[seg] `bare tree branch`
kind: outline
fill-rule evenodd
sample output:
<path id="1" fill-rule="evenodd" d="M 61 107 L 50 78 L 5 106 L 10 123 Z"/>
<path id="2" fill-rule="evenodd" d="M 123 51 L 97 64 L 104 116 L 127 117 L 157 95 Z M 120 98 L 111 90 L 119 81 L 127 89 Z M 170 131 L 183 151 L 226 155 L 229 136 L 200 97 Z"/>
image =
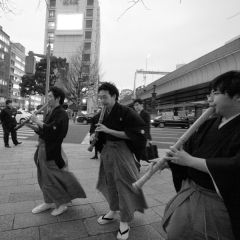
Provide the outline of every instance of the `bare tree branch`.
<path id="1" fill-rule="evenodd" d="M 135 0 L 128 2 L 131 3 L 132 1 L 132 5 L 125 10 L 120 16 L 117 20 L 118 21 L 127 11 L 133 7 L 138 3 L 141 2 L 146 9 L 149 10 L 151 10 L 147 8 L 143 0 Z"/>
<path id="2" fill-rule="evenodd" d="M 240 14 L 240 12 L 236 14 L 226 19 L 230 19 Z"/>

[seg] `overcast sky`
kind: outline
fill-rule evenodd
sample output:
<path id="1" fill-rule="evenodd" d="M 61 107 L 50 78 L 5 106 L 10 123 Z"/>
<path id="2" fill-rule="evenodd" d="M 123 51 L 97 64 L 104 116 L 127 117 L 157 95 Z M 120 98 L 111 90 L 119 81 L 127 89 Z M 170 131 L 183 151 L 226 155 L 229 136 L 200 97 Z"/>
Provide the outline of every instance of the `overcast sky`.
<path id="1" fill-rule="evenodd" d="M 224 45 L 226 42 L 240 34 L 240 0 L 180 0 L 161 0 L 144 0 L 145 4 L 149 10 L 139 3 L 129 10 L 118 20 L 119 16 L 132 4 L 127 0 L 100 0 L 101 14 L 101 47 L 100 54 L 101 58 L 102 70 L 105 74 L 103 80 L 114 82 L 119 89 L 133 89 L 134 72 L 138 69 L 146 69 L 146 60 L 147 62 L 147 70 L 160 71 L 166 71 L 170 72 L 175 70 L 177 64 L 188 63 Z M 5 16 L 0 12 L 0 24 L 5 32 L 11 37 L 11 41 L 20 43 L 26 47 L 26 54 L 30 51 L 43 54 L 44 38 L 45 12 L 46 7 L 44 0 L 42 0 L 38 9 L 38 0 L 12 0 L 10 1 L 18 3 L 18 9 L 22 10 L 21 14 L 12 17 L 11 21 L 7 20 Z M 147 75 L 147 85 L 161 76 L 155 75 Z M 143 84 L 143 76 L 138 74 L 137 81 L 137 87 Z"/>

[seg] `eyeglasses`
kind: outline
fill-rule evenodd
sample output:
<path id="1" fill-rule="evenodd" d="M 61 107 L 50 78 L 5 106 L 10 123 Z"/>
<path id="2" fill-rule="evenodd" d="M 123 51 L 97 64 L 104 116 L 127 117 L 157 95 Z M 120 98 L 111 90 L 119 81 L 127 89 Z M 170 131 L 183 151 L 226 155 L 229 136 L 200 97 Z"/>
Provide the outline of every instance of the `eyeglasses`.
<path id="1" fill-rule="evenodd" d="M 209 98 L 212 97 L 210 98 L 217 96 L 215 95 L 219 95 L 221 93 L 218 91 L 213 91 L 215 92 L 211 92 L 208 96 L 207 94 L 207 98 Z"/>

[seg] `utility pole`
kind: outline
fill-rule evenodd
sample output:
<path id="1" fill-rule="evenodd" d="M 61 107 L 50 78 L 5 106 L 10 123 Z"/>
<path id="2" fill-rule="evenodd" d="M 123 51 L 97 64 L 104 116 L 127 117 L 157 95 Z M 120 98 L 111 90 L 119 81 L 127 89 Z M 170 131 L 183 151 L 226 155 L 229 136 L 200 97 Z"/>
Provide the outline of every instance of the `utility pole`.
<path id="1" fill-rule="evenodd" d="M 47 53 L 46 55 L 38 54 L 34 53 L 33 51 L 29 51 L 28 56 L 26 56 L 26 62 L 25 69 L 25 73 L 30 74 L 35 74 L 35 60 L 34 56 L 40 57 L 41 58 L 46 58 L 47 62 L 46 77 L 45 95 L 45 103 L 47 103 L 48 99 L 49 84 L 50 72 L 50 53 L 51 47 L 49 43 L 47 49 Z M 44 111 L 44 117 L 46 116 L 47 112 L 47 108 L 45 108 Z"/>

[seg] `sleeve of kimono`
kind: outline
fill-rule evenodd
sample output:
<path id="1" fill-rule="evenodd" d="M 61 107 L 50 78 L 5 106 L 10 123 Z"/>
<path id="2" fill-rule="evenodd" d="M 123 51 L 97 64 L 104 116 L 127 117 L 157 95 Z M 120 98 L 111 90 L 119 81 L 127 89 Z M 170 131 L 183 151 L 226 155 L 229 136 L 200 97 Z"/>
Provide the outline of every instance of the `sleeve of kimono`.
<path id="1" fill-rule="evenodd" d="M 128 109 L 124 115 L 123 118 L 123 130 L 129 139 L 128 138 L 129 145 L 128 145 L 130 149 L 135 155 L 137 159 L 140 159 L 143 152 L 146 146 L 147 138 L 146 124 L 144 122 L 140 116 L 134 111 L 130 109 Z"/>
<path id="2" fill-rule="evenodd" d="M 233 190 L 240 187 L 240 148 L 236 156 L 223 158 L 210 158 L 206 159 L 206 163 L 209 171 L 223 199 L 225 199 L 234 194 Z"/>
<path id="3" fill-rule="evenodd" d="M 68 129 L 68 119 L 67 115 L 63 114 L 60 111 L 59 114 L 56 115 L 51 122 L 46 124 L 46 123 L 43 124 L 43 128 L 42 130 L 45 136 L 48 137 L 50 134 L 50 137 L 53 133 L 55 135 L 57 132 L 58 138 L 59 140 L 63 140 L 66 137 Z"/>

